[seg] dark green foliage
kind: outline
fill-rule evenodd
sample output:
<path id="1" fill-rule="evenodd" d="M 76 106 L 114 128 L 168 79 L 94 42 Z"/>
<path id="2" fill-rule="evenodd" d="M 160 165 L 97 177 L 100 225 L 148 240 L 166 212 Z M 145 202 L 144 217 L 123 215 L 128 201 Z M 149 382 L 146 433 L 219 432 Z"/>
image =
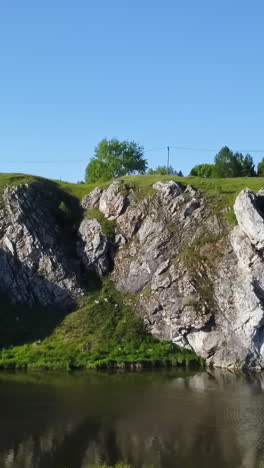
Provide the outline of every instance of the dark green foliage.
<path id="1" fill-rule="evenodd" d="M 155 169 L 151 169 L 151 167 L 148 171 L 148 175 L 177 175 L 177 173 L 175 169 L 171 166 L 167 167 L 168 166 L 159 166 Z"/>
<path id="2" fill-rule="evenodd" d="M 257 168 L 257 172 L 258 176 L 263 177 L 264 175 L 264 157 L 258 165 Z"/>
<path id="3" fill-rule="evenodd" d="M 13 305 L 6 299 L 2 295 L 0 305 L 0 348 L 12 345 L 18 345 L 43 339 L 51 333 L 54 329 L 62 321 L 65 316 L 65 311 L 58 309 L 50 309 L 38 307 L 31 307 L 27 305 Z M 41 275 L 41 271 L 36 273 Z"/>
<path id="4" fill-rule="evenodd" d="M 176 176 L 183 177 L 183 175 L 182 171 L 177 172 L 172 166 L 166 167 L 168 166 L 159 166 L 155 169 L 150 168 L 147 174 L 150 175 L 160 175 L 164 176 L 167 175 L 171 175 Z"/>
<path id="5" fill-rule="evenodd" d="M 134 142 L 130 142 L 126 140 L 122 141 L 115 139 L 110 140 L 104 139 L 98 144 L 95 150 L 95 154 L 86 168 L 86 172 L 85 179 L 87 183 L 92 183 L 98 181 L 106 181 L 114 178 L 132 174 L 137 172 L 142 174 L 145 173 L 147 166 L 147 162 L 143 157 L 143 147 L 138 145 Z"/>
<path id="6" fill-rule="evenodd" d="M 214 169 L 214 165 L 212 164 L 201 164 L 193 167 L 190 173 L 191 176 L 195 176 L 203 178 L 207 178 L 211 177 Z"/>
<path id="7" fill-rule="evenodd" d="M 215 157 L 215 164 L 213 172 L 213 176 L 221 178 L 231 177 L 250 177 L 255 175 L 253 159 L 249 154 L 244 155 L 238 152 L 234 153 L 226 146 L 224 146 Z"/>
<path id="8" fill-rule="evenodd" d="M 242 155 L 242 171 L 241 176 L 244 177 L 252 177 L 256 176 L 256 172 L 255 172 L 253 159 L 250 154 L 247 154 L 243 157 Z"/>

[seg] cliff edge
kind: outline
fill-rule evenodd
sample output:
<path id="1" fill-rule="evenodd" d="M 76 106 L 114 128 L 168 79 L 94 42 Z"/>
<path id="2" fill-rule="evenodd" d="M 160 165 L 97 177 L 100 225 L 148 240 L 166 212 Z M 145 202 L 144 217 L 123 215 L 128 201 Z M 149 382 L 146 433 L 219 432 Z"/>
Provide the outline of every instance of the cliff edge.
<path id="1" fill-rule="evenodd" d="M 128 293 L 133 299 L 134 312 L 141 317 L 147 330 L 156 337 L 170 341 L 203 357 L 208 365 L 232 368 L 264 368 L 264 194 L 262 190 L 256 193 L 249 189 L 243 189 L 235 199 L 234 210 L 238 224 L 230 225 L 226 219 L 226 209 L 216 210 L 214 205 L 195 187 L 171 180 L 156 182 L 143 197 L 133 184 L 118 179 L 105 188 L 97 187 L 82 199 L 80 211 L 75 228 L 69 235 L 64 223 L 68 213 L 68 205 L 61 206 L 61 200 L 54 198 L 54 193 L 42 191 L 39 182 L 4 188 L 1 198 L 0 213 L 0 279 L 1 289 L 10 302 L 47 307 L 57 306 L 70 309 L 76 307 L 82 296 L 86 294 L 91 276 L 110 276 L 117 290 Z"/>

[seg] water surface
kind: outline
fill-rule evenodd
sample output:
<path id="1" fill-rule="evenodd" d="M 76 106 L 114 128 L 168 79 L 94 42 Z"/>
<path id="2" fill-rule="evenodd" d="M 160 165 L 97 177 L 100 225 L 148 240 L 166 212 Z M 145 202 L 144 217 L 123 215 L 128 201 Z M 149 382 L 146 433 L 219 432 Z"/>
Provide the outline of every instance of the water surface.
<path id="1" fill-rule="evenodd" d="M 264 374 L 236 374 L 228 372 L 204 372 L 193 374 L 181 371 L 159 371 L 153 372 L 108 374 L 104 373 L 68 374 L 33 373 L 29 374 L 10 374 L 0 373 L 0 468 L 83 468 L 95 463 L 112 464 L 121 460 L 130 464 L 134 467 L 175 468 L 264 468 Z"/>

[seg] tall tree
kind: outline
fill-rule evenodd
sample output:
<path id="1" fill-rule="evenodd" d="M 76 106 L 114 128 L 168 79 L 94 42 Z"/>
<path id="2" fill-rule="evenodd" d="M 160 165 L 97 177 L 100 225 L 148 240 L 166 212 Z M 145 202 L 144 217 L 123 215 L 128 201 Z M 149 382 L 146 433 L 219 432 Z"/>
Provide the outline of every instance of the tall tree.
<path id="1" fill-rule="evenodd" d="M 264 159 L 263 157 L 261 161 L 258 165 L 257 168 L 257 172 L 258 176 L 263 177 L 264 177 Z"/>
<path id="2" fill-rule="evenodd" d="M 86 182 L 106 181 L 116 177 L 120 177 L 135 173 L 144 174 L 147 168 L 147 162 L 143 157 L 144 148 L 133 141 L 130 142 L 126 140 L 122 141 L 115 139 L 108 140 L 104 138 L 98 145 L 95 150 L 95 153 L 86 168 L 85 178 Z"/>
<path id="3" fill-rule="evenodd" d="M 249 177 L 253 177 L 256 176 L 255 167 L 252 156 L 250 154 L 246 154 L 244 158 L 242 163 L 243 169 L 242 168 L 243 174 L 243 176 Z"/>
<path id="4" fill-rule="evenodd" d="M 221 178 L 230 177 L 241 177 L 246 176 L 250 177 L 255 175 L 253 159 L 248 153 L 245 157 L 242 153 L 238 152 L 234 153 L 226 146 L 219 151 L 215 157 L 215 162 L 214 175 Z"/>

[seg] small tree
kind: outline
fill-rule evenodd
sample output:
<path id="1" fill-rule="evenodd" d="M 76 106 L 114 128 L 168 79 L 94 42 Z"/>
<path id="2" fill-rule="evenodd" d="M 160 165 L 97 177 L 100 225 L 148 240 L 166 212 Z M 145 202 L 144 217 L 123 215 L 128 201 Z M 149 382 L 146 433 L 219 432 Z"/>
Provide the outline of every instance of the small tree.
<path id="1" fill-rule="evenodd" d="M 253 177 L 256 176 L 255 168 L 252 156 L 250 154 L 246 154 L 242 162 L 242 170 L 243 176 L 249 177 Z"/>
<path id="2" fill-rule="evenodd" d="M 154 174 L 161 175 L 177 175 L 177 173 L 172 166 L 167 167 L 165 166 L 158 166 L 155 170 L 150 168 L 148 171 L 148 174 L 151 175 L 156 175 Z"/>
<path id="3" fill-rule="evenodd" d="M 190 175 L 199 177 L 203 178 L 207 178 L 211 177 L 213 172 L 214 166 L 213 164 L 202 164 L 194 166 L 191 170 Z"/>
<path id="4" fill-rule="evenodd" d="M 144 147 L 137 145 L 134 141 L 130 142 L 126 140 L 122 141 L 115 139 L 108 140 L 104 138 L 95 149 L 95 153 L 86 168 L 85 178 L 86 182 L 106 181 L 116 177 L 120 177 L 134 173 L 138 173 L 142 174 L 145 173 L 147 166 L 147 162 L 143 157 Z"/>

